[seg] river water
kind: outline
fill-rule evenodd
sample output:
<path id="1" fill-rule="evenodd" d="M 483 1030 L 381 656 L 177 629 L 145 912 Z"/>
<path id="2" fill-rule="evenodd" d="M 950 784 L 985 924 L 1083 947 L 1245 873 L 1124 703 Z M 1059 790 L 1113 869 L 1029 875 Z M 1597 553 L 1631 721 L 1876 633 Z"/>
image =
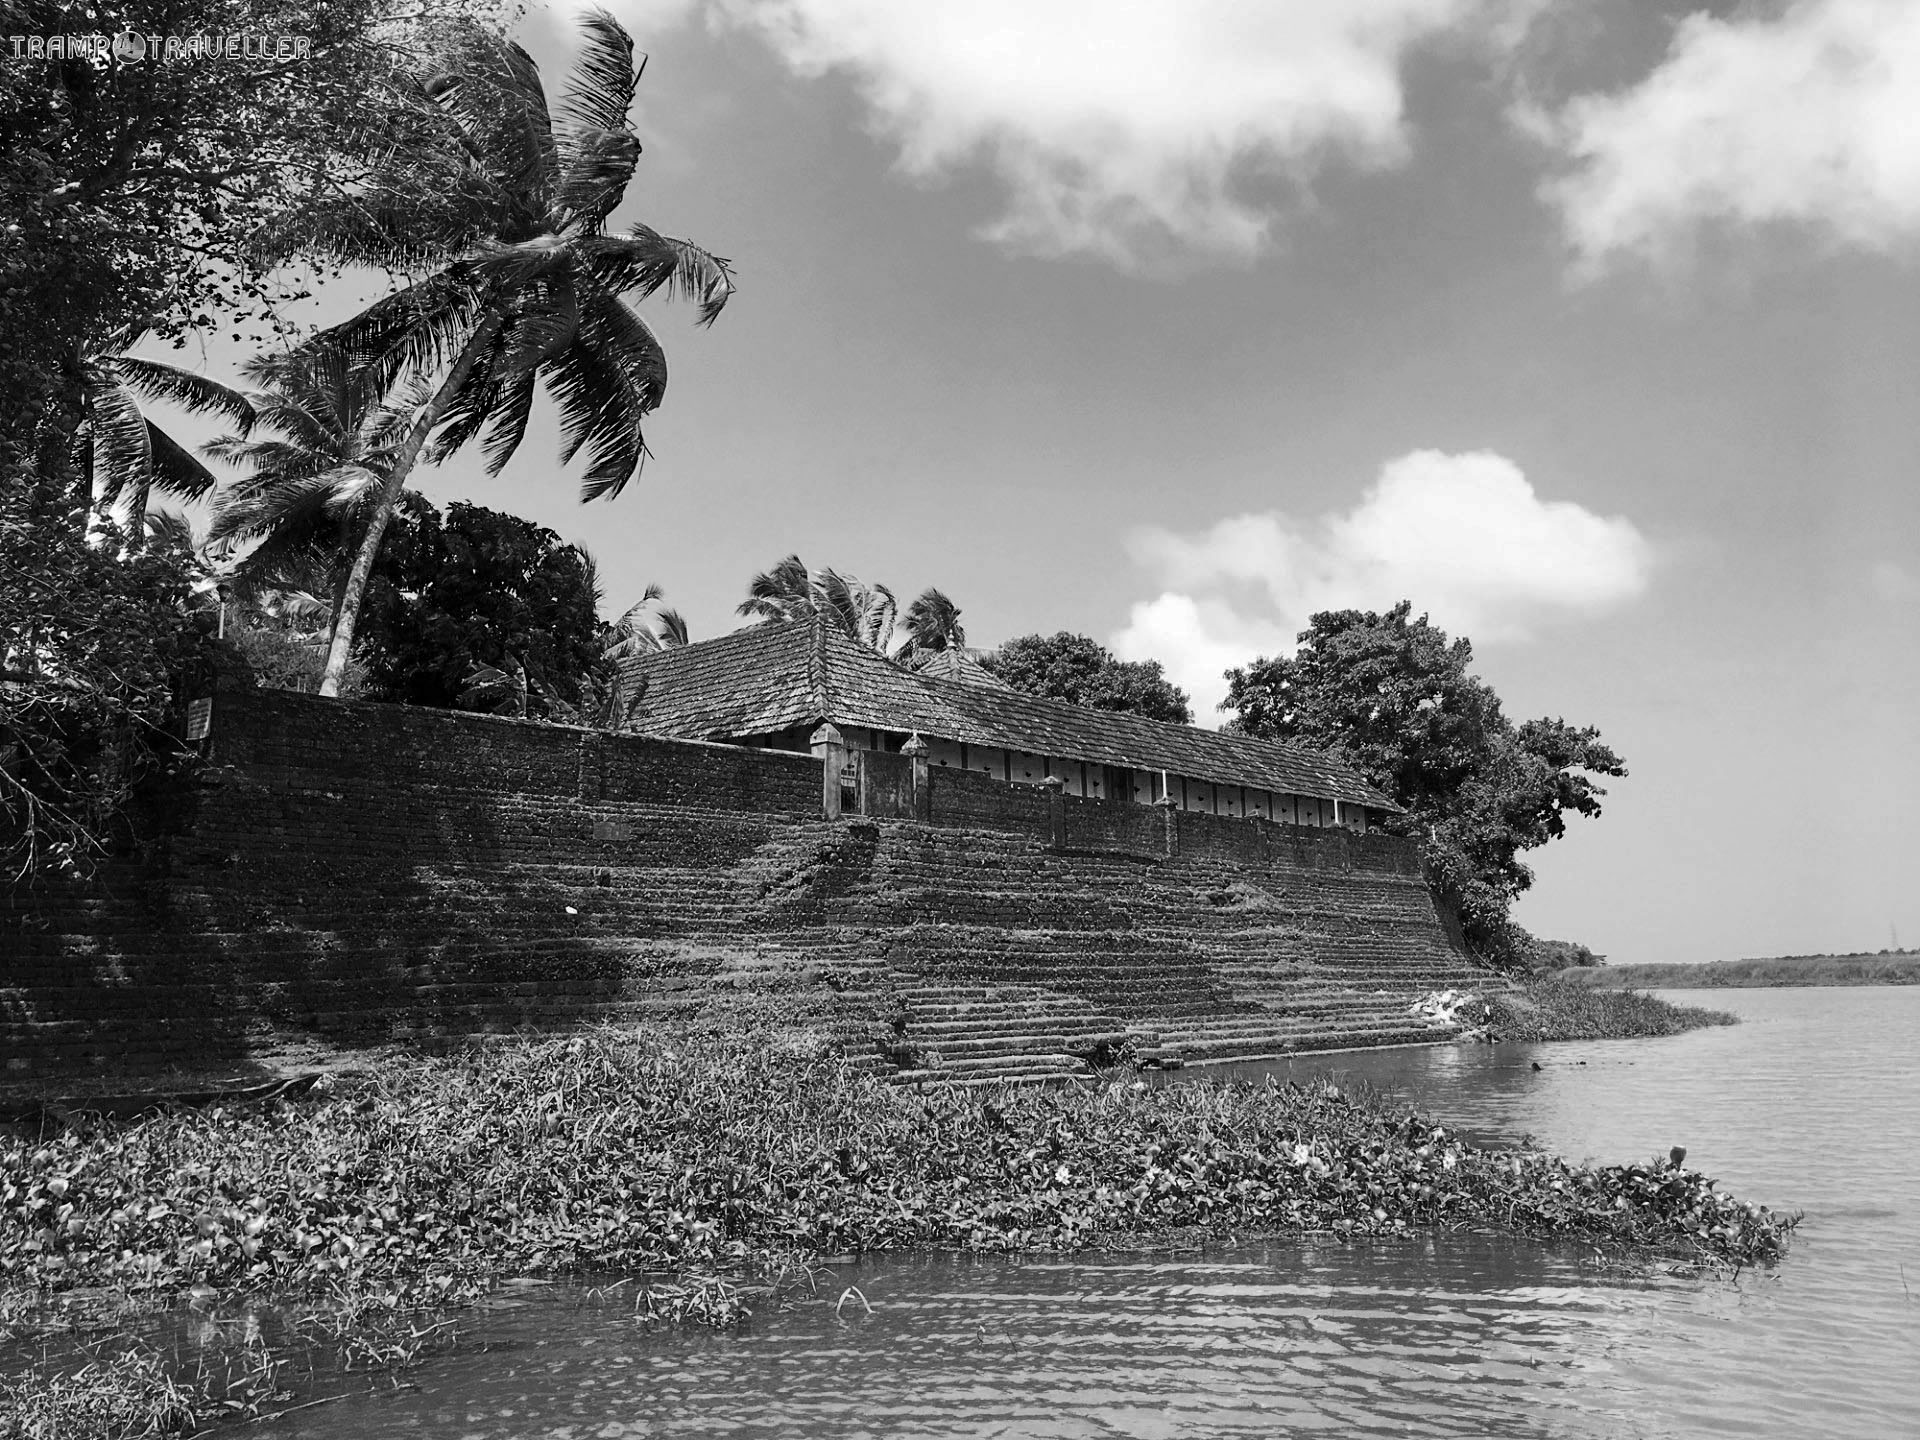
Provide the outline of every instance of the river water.
<path id="1" fill-rule="evenodd" d="M 1707 1278 L 1609 1273 L 1578 1248 L 1444 1235 L 1392 1243 L 1270 1242 L 1191 1253 L 1062 1260 L 935 1255 L 832 1266 L 819 1294 L 727 1334 L 638 1326 L 619 1303 L 556 1286 L 523 1292 L 470 1326 L 460 1347 L 405 1377 L 286 1417 L 255 1431 L 288 1440 L 417 1435 L 435 1440 L 587 1440 L 591 1437 L 1202 1437 L 1251 1435 L 1565 1437 L 1920 1437 L 1920 987 L 1673 992 L 1673 998 L 1735 1010 L 1747 1023 L 1669 1039 L 1430 1049 L 1323 1057 L 1290 1073 L 1342 1072 L 1400 1092 L 1479 1139 L 1508 1144 L 1527 1134 L 1572 1159 L 1643 1159 L 1675 1145 L 1737 1195 L 1807 1214 L 1787 1259 L 1773 1270 Z"/>

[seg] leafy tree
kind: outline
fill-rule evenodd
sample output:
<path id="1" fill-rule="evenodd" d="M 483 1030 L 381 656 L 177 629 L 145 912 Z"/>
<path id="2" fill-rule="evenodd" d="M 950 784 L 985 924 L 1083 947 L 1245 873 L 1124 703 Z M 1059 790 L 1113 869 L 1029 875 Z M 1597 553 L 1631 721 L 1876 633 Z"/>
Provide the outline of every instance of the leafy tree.
<path id="1" fill-rule="evenodd" d="M 88 527 L 96 477 L 138 512 L 152 487 L 186 494 L 206 483 L 196 461 L 139 415 L 126 336 L 247 328 L 299 287 L 270 284 L 253 263 L 252 243 L 275 217 L 304 204 L 356 191 L 367 160 L 441 120 L 413 91 L 389 83 L 415 25 L 492 0 L 119 0 L 77 8 L 51 0 L 0 0 L 8 33 L 272 34 L 303 37 L 311 51 L 296 63 L 238 58 L 196 63 L 21 56 L 0 62 L 0 565 L 0 643 L 5 653 L 0 749 L 10 862 L 73 863 L 109 844 L 131 783 L 160 760 L 169 705 L 204 657 L 192 568 L 163 536 L 141 554 L 143 525 Z"/>
<path id="2" fill-rule="evenodd" d="M 912 666 L 935 654 L 950 650 L 965 651 L 966 637 L 959 607 L 939 589 L 930 586 L 909 604 L 902 623 L 908 637 L 894 657 L 900 662 Z"/>
<path id="3" fill-rule="evenodd" d="M 582 681 L 604 679 L 594 568 L 585 553 L 550 530 L 514 516 L 455 501 L 443 517 L 427 502 L 412 497 L 397 515 L 371 585 L 360 654 L 368 668 L 370 689 L 377 697 L 448 708 L 496 708 L 499 694 L 465 699 L 480 668 L 523 678 L 515 687 L 512 713 L 543 714 L 552 699 L 574 708 L 583 702 Z"/>
<path id="4" fill-rule="evenodd" d="M 147 548 L 135 552 L 112 521 L 104 519 L 90 541 L 83 507 L 58 486 L 0 487 L 0 863 L 11 882 L 34 872 L 79 870 L 126 838 L 123 807 L 136 784 L 166 766 L 174 749 L 168 737 L 186 681 L 210 675 L 209 623 L 195 594 L 193 562 L 164 527 Z"/>
<path id="5" fill-rule="evenodd" d="M 1182 724 L 1192 723 L 1192 712 L 1188 696 L 1166 679 L 1158 661 L 1122 661 L 1087 636 L 1062 631 L 1048 637 L 1036 634 L 1012 639 L 981 659 L 983 666 L 1015 689 L 1025 693 L 1065 700 L 1091 709 L 1138 714 L 1151 719 Z"/>
<path id="6" fill-rule="evenodd" d="M 1598 817 L 1604 792 L 1593 777 L 1626 775 L 1624 764 L 1593 729 L 1550 718 L 1512 724 L 1492 689 L 1470 671 L 1471 642 L 1450 638 L 1404 601 L 1383 615 L 1352 610 L 1314 614 L 1293 657 L 1264 658 L 1228 674 L 1232 730 L 1264 738 L 1300 741 L 1340 755 L 1410 812 L 1389 824 L 1422 841 L 1429 883 L 1460 914 L 1469 942 L 1485 959 L 1510 967 L 1525 964 L 1525 943 L 1508 916 L 1511 904 L 1533 881 L 1520 855 L 1564 834 L 1567 813 Z"/>
<path id="7" fill-rule="evenodd" d="M 562 463 L 586 451 L 585 499 L 617 495 L 647 456 L 640 422 L 662 401 L 667 377 L 664 352 L 652 332 L 622 299 L 662 293 L 697 300 L 703 325 L 716 319 L 733 288 L 726 262 L 639 224 L 616 236 L 605 228 L 631 180 L 641 148 L 628 118 L 638 78 L 630 37 L 609 15 L 588 15 L 585 40 L 553 124 L 536 65 L 524 50 L 480 26 L 460 26 L 445 36 L 445 61 L 420 86 L 451 123 L 418 143 L 396 144 L 351 198 L 309 205 L 279 233 L 273 253 L 380 266 L 414 278 L 405 288 L 307 342 L 308 349 L 337 351 L 383 388 L 425 381 L 413 422 L 396 445 L 372 505 L 339 606 L 323 693 L 335 693 L 394 504 L 419 458 L 437 460 L 479 437 L 490 473 L 504 466 L 524 437 L 537 378 L 544 377 L 562 423 Z"/>
<path id="8" fill-rule="evenodd" d="M 397 84 L 397 61 L 423 26 L 451 14 L 493 15 L 492 0 L 173 0 L 116 0 L 79 10 L 55 0 L 9 0 L 6 30 L 18 34 L 111 33 L 299 36 L 310 46 L 304 59 L 236 58 L 196 62 L 75 56 L 52 60 L 10 57 L 0 70 L 0 336 L 0 461 L 43 456 L 43 443 L 63 450 L 80 420 L 85 357 L 113 353 L 117 336 L 252 328 L 300 287 L 268 279 L 254 262 L 253 243 L 272 221 L 294 208 L 357 191 L 369 159 L 439 121 L 416 91 Z"/>

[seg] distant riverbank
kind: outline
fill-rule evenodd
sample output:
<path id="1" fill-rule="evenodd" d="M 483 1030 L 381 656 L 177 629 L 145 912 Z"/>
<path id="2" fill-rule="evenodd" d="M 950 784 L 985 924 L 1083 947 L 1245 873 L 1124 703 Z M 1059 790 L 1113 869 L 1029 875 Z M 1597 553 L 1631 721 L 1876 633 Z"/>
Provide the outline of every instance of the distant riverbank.
<path id="1" fill-rule="evenodd" d="M 1630 964 L 1570 969 L 1559 973 L 1570 979 L 1603 989 L 1667 989 L 1920 984 L 1920 951 L 1906 950 L 1894 952 L 1760 958 L 1692 964 Z"/>

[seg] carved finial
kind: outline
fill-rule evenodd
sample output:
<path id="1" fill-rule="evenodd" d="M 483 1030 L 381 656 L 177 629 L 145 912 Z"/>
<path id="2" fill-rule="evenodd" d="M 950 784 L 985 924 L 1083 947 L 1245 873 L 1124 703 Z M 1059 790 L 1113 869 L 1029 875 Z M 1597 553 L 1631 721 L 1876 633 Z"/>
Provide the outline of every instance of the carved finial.
<path id="1" fill-rule="evenodd" d="M 901 754 L 911 757 L 918 757 L 927 754 L 929 748 L 926 741 L 915 731 L 901 748 Z"/>
<path id="2" fill-rule="evenodd" d="M 844 736 L 831 722 L 824 722 L 811 736 L 809 742 L 810 746 L 817 747 L 835 745 L 844 745 Z"/>

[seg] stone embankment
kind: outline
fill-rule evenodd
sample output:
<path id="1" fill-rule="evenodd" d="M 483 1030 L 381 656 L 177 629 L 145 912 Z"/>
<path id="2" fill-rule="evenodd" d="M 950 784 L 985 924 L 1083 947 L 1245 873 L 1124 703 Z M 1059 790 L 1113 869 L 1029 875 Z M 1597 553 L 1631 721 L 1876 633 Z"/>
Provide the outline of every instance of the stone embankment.
<path id="1" fill-rule="evenodd" d="M 1027 821 L 1018 785 L 972 797 L 968 826 L 819 818 L 819 767 L 809 757 L 259 692 L 220 698 L 205 766 L 142 861 L 113 865 L 87 885 L 10 894 L 0 908 L 0 1042 L 15 1086 L 60 1088 L 181 1069 L 260 1074 L 273 1041 L 441 1046 L 490 1033 L 735 1012 L 811 1023 L 835 1035 L 861 1068 L 908 1082 L 1054 1078 L 1127 1058 L 1175 1066 L 1446 1037 L 1409 1011 L 1420 994 L 1485 981 L 1448 939 L 1405 841 L 1201 815 L 1178 815 L 1178 852 L 1161 857 L 1053 845 Z"/>

